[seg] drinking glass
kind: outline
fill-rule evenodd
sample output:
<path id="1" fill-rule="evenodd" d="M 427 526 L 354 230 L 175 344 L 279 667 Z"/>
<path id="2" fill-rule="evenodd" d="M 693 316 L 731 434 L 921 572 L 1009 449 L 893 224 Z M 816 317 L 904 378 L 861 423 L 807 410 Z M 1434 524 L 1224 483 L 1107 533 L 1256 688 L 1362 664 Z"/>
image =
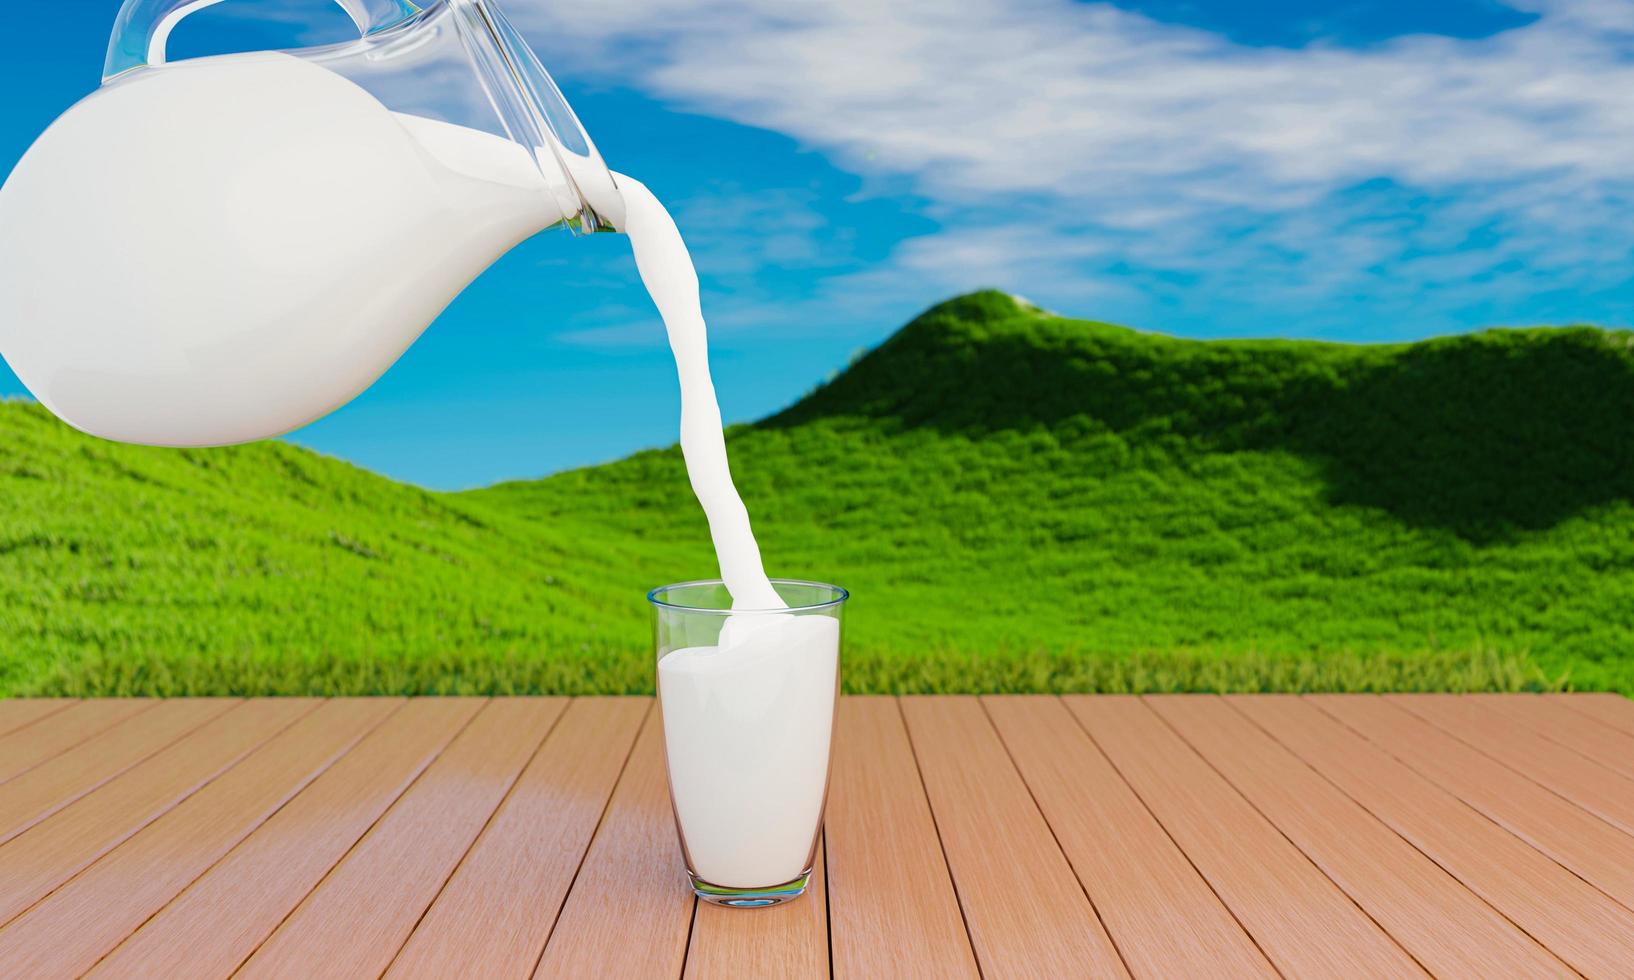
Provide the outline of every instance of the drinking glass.
<path id="1" fill-rule="evenodd" d="M 838 686 L 842 611 L 849 592 L 835 585 L 777 578 L 771 582 L 787 609 L 733 610 L 726 586 L 719 580 L 682 583 L 655 588 L 648 596 L 655 613 L 657 683 L 671 799 L 685 863 L 695 893 L 704 901 L 737 908 L 766 907 L 798 898 L 809 886 L 827 791 Z"/>

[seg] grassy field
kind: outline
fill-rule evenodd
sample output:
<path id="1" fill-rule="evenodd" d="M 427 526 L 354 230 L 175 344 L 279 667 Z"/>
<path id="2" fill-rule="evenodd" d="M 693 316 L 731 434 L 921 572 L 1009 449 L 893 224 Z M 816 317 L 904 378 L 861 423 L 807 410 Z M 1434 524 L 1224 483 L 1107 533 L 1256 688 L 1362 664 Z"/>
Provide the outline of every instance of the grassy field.
<path id="1" fill-rule="evenodd" d="M 1498 331 L 1399 346 L 1185 341 L 1046 314 L 998 293 L 978 293 L 939 305 L 789 411 L 730 433 L 734 467 L 773 573 L 834 580 L 853 588 L 844 675 L 851 691 L 1538 689 L 1564 687 L 1634 690 L 1634 334 L 1586 329 Z M 635 692 L 652 686 L 645 587 L 713 572 L 705 531 L 676 450 L 646 452 L 616 463 L 457 495 L 424 492 L 284 444 L 179 452 L 110 445 L 74 433 L 31 405 L 0 405 L 0 690 L 8 693 Z"/>

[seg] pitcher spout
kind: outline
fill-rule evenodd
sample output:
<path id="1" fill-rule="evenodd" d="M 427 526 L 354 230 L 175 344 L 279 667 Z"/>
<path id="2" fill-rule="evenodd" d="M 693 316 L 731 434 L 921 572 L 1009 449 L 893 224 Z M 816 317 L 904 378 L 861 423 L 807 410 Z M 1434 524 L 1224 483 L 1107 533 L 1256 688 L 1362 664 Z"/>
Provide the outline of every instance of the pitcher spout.
<path id="1" fill-rule="evenodd" d="M 595 145 L 543 65 L 494 0 L 442 0 L 420 5 L 405 0 L 335 0 L 359 29 L 358 41 L 290 50 L 284 53 L 313 62 L 359 85 L 395 112 L 442 121 L 503 136 L 523 148 L 531 157 L 563 223 L 576 233 L 602 231 L 619 224 L 622 203 L 612 178 Z M 116 20 L 104 68 L 104 85 L 135 72 L 168 64 L 166 50 L 171 31 L 187 16 L 228 0 L 125 0 Z"/>

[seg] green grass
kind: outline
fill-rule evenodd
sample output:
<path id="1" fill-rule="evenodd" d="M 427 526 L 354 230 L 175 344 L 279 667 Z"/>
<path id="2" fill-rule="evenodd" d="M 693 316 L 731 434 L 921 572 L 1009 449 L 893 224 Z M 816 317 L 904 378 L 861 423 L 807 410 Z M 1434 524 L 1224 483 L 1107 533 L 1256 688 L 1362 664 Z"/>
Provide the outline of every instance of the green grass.
<path id="1" fill-rule="evenodd" d="M 938 306 L 786 413 L 730 433 L 734 468 L 773 573 L 837 581 L 853 589 L 844 678 L 851 691 L 1634 689 L 1634 334 L 1587 329 L 1497 331 L 1399 346 L 1184 341 L 1045 314 L 997 293 L 978 293 Z M 616 463 L 462 494 L 427 493 L 281 443 L 199 452 L 116 446 L 75 434 L 30 405 L 0 407 L 0 690 L 10 693 L 635 692 L 652 685 L 644 588 L 712 573 L 713 559 L 676 450 L 645 452 Z"/>

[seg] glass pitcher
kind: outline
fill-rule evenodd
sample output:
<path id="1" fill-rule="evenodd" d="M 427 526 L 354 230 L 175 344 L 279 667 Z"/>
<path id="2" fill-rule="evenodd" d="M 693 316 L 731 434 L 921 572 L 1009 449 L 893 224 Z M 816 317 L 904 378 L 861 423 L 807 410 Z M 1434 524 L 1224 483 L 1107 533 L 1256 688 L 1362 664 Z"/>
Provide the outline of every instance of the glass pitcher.
<path id="1" fill-rule="evenodd" d="M 562 224 L 579 233 L 617 228 L 623 220 L 623 199 L 594 145 L 538 60 L 492 0 L 336 0 L 360 30 L 356 42 L 166 62 L 166 41 L 181 19 L 221 0 L 126 0 L 115 21 L 102 87 L 59 117 L 26 153 L 0 191 L 0 353 L 39 402 L 80 430 L 121 441 L 177 446 L 223 445 L 276 436 L 314 420 L 352 399 L 376 380 L 470 281 L 510 248 L 544 228 Z"/>

